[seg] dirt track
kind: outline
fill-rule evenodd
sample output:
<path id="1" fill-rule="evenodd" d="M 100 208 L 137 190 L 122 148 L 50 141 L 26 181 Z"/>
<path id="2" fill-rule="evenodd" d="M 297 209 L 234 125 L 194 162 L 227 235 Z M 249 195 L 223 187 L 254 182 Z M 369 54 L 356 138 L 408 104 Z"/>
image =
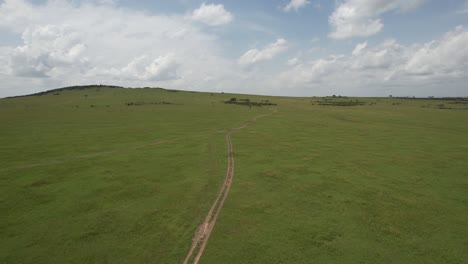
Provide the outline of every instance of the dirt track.
<path id="1" fill-rule="evenodd" d="M 270 114 L 256 116 L 250 121 L 245 123 L 241 126 L 227 131 L 226 136 L 228 160 L 227 169 L 225 179 L 217 196 L 202 224 L 198 228 L 193 239 L 191 248 L 183 263 L 186 264 L 193 259 L 193 263 L 198 263 L 208 242 L 210 236 L 220 212 L 228 195 L 234 175 L 234 162 L 233 149 L 231 139 L 231 135 L 239 130 L 243 129 L 255 122 L 260 118 L 270 115 Z M 13 169 L 20 169 L 53 165 L 86 158 L 90 158 L 109 155 L 111 154 L 153 146 L 165 143 L 173 142 L 184 139 L 191 138 L 202 137 L 199 135 L 190 137 L 166 139 L 150 142 L 146 144 L 134 146 L 124 149 L 116 149 L 107 151 L 91 153 L 63 159 L 51 160 L 33 164 L 24 165 L 8 168 L 0 169 L 2 171 Z M 223 131 L 217 131 L 213 133 L 225 132 Z"/>
<path id="2" fill-rule="evenodd" d="M 247 127 L 253 123 L 257 121 L 257 119 L 268 115 L 261 115 L 244 124 L 240 127 L 229 130 L 226 134 L 228 161 L 225 179 L 222 186 L 203 223 L 198 228 L 193 239 L 191 247 L 183 263 L 188 264 L 193 257 L 193 262 L 191 263 L 197 264 L 199 261 L 208 242 L 210 236 L 220 212 L 228 195 L 234 175 L 234 162 L 233 149 L 230 135 L 239 130 Z"/>

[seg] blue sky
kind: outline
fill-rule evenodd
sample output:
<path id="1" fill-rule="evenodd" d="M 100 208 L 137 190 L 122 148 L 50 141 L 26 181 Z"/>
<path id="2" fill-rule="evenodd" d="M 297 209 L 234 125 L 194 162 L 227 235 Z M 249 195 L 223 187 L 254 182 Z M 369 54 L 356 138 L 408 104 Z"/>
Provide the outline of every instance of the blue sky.
<path id="1" fill-rule="evenodd" d="M 339 0 L 335 1 L 317 0 L 206 1 L 190 0 L 158 1 L 102 0 L 50 0 L 0 0 L 0 97 L 24 94 L 70 85 L 102 83 L 131 87 L 152 86 L 189 90 L 300 96 L 327 95 L 335 94 L 355 96 L 468 96 L 468 0 Z"/>

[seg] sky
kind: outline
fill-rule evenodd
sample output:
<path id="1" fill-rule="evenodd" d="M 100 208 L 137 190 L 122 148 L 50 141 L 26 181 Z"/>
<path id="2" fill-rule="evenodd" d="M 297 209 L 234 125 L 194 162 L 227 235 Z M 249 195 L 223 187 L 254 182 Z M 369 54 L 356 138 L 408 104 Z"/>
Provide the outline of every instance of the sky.
<path id="1" fill-rule="evenodd" d="M 0 97 L 23 95 L 72 85 L 103 84 L 131 87 L 159 87 L 184 90 L 292 96 L 321 96 L 332 95 L 355 96 L 468 96 L 468 0 L 230 0 L 199 1 L 185 0 L 0 0 Z"/>

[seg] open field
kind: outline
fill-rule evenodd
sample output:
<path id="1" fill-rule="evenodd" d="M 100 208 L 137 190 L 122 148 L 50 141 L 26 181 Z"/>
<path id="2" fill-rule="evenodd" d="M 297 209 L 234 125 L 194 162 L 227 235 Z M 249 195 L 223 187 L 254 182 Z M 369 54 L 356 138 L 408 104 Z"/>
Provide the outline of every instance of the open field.
<path id="1" fill-rule="evenodd" d="M 437 100 L 382 98 L 296 98 L 184 92 L 155 89 L 132 89 L 94 87 L 86 89 L 64 90 L 37 96 L 0 99 L 0 252 L 0 263 L 182 263 L 190 249 L 194 235 L 209 211 L 225 179 L 228 160 L 226 134 L 258 116 L 265 116 L 231 135 L 235 168 L 231 187 L 199 263 L 466 263 L 468 259 L 468 106 L 464 100 Z M 237 102 L 257 102 L 263 106 L 229 103 L 234 97 Z"/>

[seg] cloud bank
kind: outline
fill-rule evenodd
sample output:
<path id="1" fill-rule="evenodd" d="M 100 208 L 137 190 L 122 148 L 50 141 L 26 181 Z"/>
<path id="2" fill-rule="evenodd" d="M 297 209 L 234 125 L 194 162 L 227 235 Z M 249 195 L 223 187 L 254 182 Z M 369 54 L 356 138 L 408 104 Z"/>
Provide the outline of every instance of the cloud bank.
<path id="1" fill-rule="evenodd" d="M 35 4 L 21 0 L 6 0 L 0 3 L 0 27 L 20 37 L 20 43 L 0 46 L 0 97 L 30 93 L 63 86 L 87 84 L 109 84 L 133 87 L 156 86 L 175 89 L 283 95 L 328 95 L 332 94 L 374 96 L 396 95 L 445 96 L 467 95 L 466 84 L 468 80 L 468 31 L 464 26 L 455 27 L 436 39 L 425 43 L 403 44 L 392 38 L 376 43 L 363 40 L 350 50 L 341 53 L 331 52 L 321 57 L 310 52 L 316 44 L 311 42 L 300 47 L 297 42 L 280 36 L 268 37 L 264 46 L 254 45 L 252 49 L 243 48 L 235 54 L 227 54 L 224 41 L 218 34 L 219 27 L 231 23 L 235 24 L 234 15 L 218 4 L 204 4 L 190 13 L 171 14 L 154 14 L 123 8 L 110 1 L 86 1 L 82 2 L 58 0 Z M 421 6 L 421 1 L 348 0 L 339 3 L 331 17 L 336 17 L 335 38 L 340 39 L 377 33 L 384 26 L 379 16 L 387 12 L 405 12 Z M 350 22 L 351 28 L 347 27 L 345 21 Z M 365 29 L 357 31 L 355 27 Z"/>
<path id="2" fill-rule="evenodd" d="M 291 87 L 322 87 L 335 92 L 340 92 L 334 87 L 342 87 L 346 86 L 358 93 L 361 88 L 363 93 L 369 91 L 368 87 L 373 87 L 377 90 L 384 92 L 390 87 L 400 86 L 399 90 L 402 94 L 411 95 L 419 93 L 434 93 L 433 86 L 445 83 L 445 89 L 452 86 L 459 87 L 461 83 L 468 80 L 468 31 L 460 26 L 449 32 L 439 39 L 424 44 L 404 46 L 392 38 L 372 46 L 365 42 L 356 45 L 351 54 L 345 55 L 333 55 L 326 58 L 309 61 L 305 63 L 297 64 L 292 68 L 282 73 L 280 77 L 283 85 Z M 441 89 L 442 93 L 447 92 Z"/>
<path id="3" fill-rule="evenodd" d="M 119 8 L 109 2 L 99 3 L 90 1 L 79 3 L 64 1 L 50 1 L 42 5 L 37 5 L 21 0 L 6 0 L 0 6 L 0 26 L 22 35 L 22 44 L 15 47 L 0 47 L 0 64 L 5 66 L 0 68 L 0 74 L 5 81 L 0 88 L 0 95 L 36 92 L 31 88 L 22 88 L 24 83 L 35 83 L 38 88 L 93 83 L 108 83 L 127 86 L 153 86 L 157 85 L 185 89 L 202 89 L 207 83 L 200 78 L 209 76 L 212 82 L 227 78 L 229 68 L 237 63 L 225 59 L 214 35 L 204 31 L 183 15 L 153 15 L 137 11 Z M 229 16 L 217 16 L 212 11 L 225 9 L 215 6 L 202 4 L 201 8 L 194 11 L 197 20 L 212 25 L 219 25 L 230 20 Z M 15 93 L 14 88 L 23 90 Z"/>

